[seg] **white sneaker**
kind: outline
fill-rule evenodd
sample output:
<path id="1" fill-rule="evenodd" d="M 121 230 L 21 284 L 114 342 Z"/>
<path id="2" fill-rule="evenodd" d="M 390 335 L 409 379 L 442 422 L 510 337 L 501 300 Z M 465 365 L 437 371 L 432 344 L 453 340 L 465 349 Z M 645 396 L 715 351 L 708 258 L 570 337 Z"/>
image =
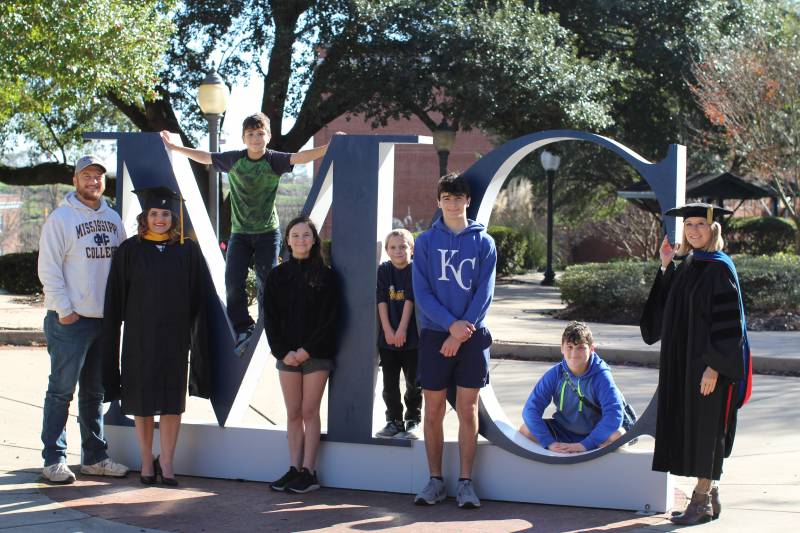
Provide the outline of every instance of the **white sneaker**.
<path id="1" fill-rule="evenodd" d="M 65 462 L 60 462 L 44 467 L 42 470 L 42 477 L 53 483 L 60 484 L 71 484 L 76 480 L 76 476 L 67 465 Z"/>
<path id="2" fill-rule="evenodd" d="M 114 462 L 111 458 L 107 458 L 93 465 L 82 465 L 80 470 L 81 474 L 97 476 L 122 477 L 126 476 L 129 470 L 128 466 Z"/>

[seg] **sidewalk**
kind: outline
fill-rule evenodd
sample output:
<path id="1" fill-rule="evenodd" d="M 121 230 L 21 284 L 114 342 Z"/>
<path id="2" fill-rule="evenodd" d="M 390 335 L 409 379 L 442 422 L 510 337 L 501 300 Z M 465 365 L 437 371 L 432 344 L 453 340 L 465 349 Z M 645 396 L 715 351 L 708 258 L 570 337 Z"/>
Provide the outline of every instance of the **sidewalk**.
<path id="1" fill-rule="evenodd" d="M 498 283 L 495 290 L 495 298 L 489 313 L 488 322 L 494 338 L 493 355 L 506 355 L 516 358 L 557 360 L 560 356 L 560 335 L 568 321 L 554 319 L 541 313 L 564 308 L 558 287 L 541 287 L 542 273 L 533 273 L 513 277 L 510 283 Z M 653 366 L 658 365 L 659 344 L 648 346 L 642 340 L 638 326 L 622 325 L 588 322 L 597 342 L 597 350 L 607 361 L 617 363 L 631 363 Z M 800 332 L 767 332 L 748 332 L 752 353 L 754 372 L 800 374 Z"/>
<path id="2" fill-rule="evenodd" d="M 544 287 L 540 285 L 542 275 L 537 273 L 516 276 L 496 286 L 495 296 L 487 322 L 494 338 L 493 355 L 532 360 L 557 360 L 560 356 L 560 336 L 567 322 L 541 313 L 564 308 L 557 287 Z M 609 362 L 654 366 L 658 364 L 659 345 L 648 346 L 642 341 L 638 326 L 617 325 L 590 322 L 599 352 Z M 754 372 L 800 374 L 800 332 L 749 332 Z M 44 345 L 44 338 L 41 330 L 44 311 L 43 305 L 28 305 L 15 302 L 16 297 L 0 294 L 0 344 L 31 345 Z"/>
<path id="3" fill-rule="evenodd" d="M 0 436 L 0 531 L 23 533 L 174 531 L 388 531 L 443 533 L 469 531 L 532 531 L 536 532 L 601 531 L 651 532 L 677 530 L 661 515 L 647 516 L 625 511 L 484 501 L 481 510 L 461 511 L 452 499 L 431 508 L 413 506 L 411 495 L 326 488 L 306 495 L 290 495 L 272 492 L 262 483 L 179 476 L 181 485 L 176 489 L 140 485 L 136 471 L 119 480 L 81 476 L 73 486 L 54 486 L 43 483 L 39 477 L 41 464 L 40 447 L 41 409 L 50 360 L 44 347 L 0 347 L 0 418 L 3 430 Z M 733 456 L 726 462 L 721 488 L 725 509 L 721 520 L 695 528 L 703 532 L 753 531 L 794 532 L 800 508 L 800 475 L 796 466 L 800 461 L 796 421 L 800 415 L 800 404 L 792 400 L 800 396 L 800 378 L 757 375 L 751 403 L 741 412 Z M 500 360 L 492 362 L 492 382 L 497 398 L 512 423 L 521 423 L 521 408 L 534 382 L 551 364 L 543 362 Z M 639 413 L 653 395 L 657 378 L 657 369 L 619 366 L 614 369 L 615 379 Z M 285 424 L 285 416 L 276 383 L 262 377 L 248 424 Z M 68 462 L 77 470 L 80 459 L 76 402 L 72 403 L 68 425 Z M 190 398 L 185 420 L 209 416 L 210 410 L 206 401 Z M 694 481 L 677 477 L 676 509 L 682 507 Z M 450 410 L 445 419 L 445 439 L 454 441 L 457 431 L 456 414 Z M 382 403 L 377 395 L 373 420 L 376 428 L 382 425 Z M 637 446 L 652 446 L 652 439 L 644 436 Z M 269 456 L 253 457 L 254 461 L 269 461 Z M 550 483 L 543 479 L 532 479 L 530 483 Z"/>
<path id="4" fill-rule="evenodd" d="M 457 509 L 452 499 L 432 508 L 412 506 L 410 495 L 331 489 L 296 497 L 271 492 L 265 484 L 180 476 L 181 485 L 177 490 L 139 485 L 136 472 L 121 481 L 80 476 L 73 486 L 51 486 L 39 479 L 41 408 L 50 362 L 44 347 L 0 347 L 0 421 L 0 530 L 16 532 L 132 532 L 157 531 L 362 531 L 366 530 L 451 532 L 460 531 L 620 531 L 643 532 L 676 530 L 662 515 L 644 516 L 622 511 L 485 501 L 482 509 L 470 512 Z M 796 421 L 800 415 L 800 379 L 795 377 L 757 376 L 751 403 L 741 412 L 733 456 L 726 463 L 721 488 L 725 509 L 723 519 L 695 528 L 699 531 L 796 531 L 796 518 L 800 513 L 800 474 L 795 466 L 800 462 Z M 540 286 L 536 275 L 516 277 L 513 282 L 498 285 L 489 323 L 497 340 L 492 353 L 536 359 L 557 357 L 563 322 L 538 313 L 562 307 L 557 290 Z M 512 423 L 521 423 L 521 407 L 536 380 L 549 367 L 549 363 L 498 358 L 492 362 L 492 381 L 498 400 Z M 642 344 L 636 327 L 592 324 L 601 352 L 606 359 L 655 363 L 658 349 Z M 792 350 L 800 338 L 798 333 L 756 333 L 752 335 L 758 362 L 770 369 L 797 369 L 798 357 Z M 264 373 L 245 423 L 265 426 L 286 423 L 277 381 Z M 42 307 L 14 303 L 11 296 L 0 296 L 0 331 L 27 331 L 33 340 L 41 340 Z M 656 369 L 615 365 L 615 379 L 639 413 L 655 392 Z M 68 422 L 68 462 L 74 466 L 80 462 L 80 445 L 76 422 Z M 212 416 L 207 402 L 190 397 L 185 420 L 202 419 Z M 692 480 L 677 477 L 676 509 L 682 507 L 693 486 Z M 456 414 L 450 410 L 445 419 L 445 439 L 454 440 L 457 430 Z M 378 394 L 373 419 L 377 428 L 382 424 L 382 404 Z M 644 437 L 637 446 L 652 446 L 652 439 Z M 70 418 L 74 421 L 78 402 L 72 402 Z M 323 421 L 326 417 L 327 401 L 323 399 Z"/>

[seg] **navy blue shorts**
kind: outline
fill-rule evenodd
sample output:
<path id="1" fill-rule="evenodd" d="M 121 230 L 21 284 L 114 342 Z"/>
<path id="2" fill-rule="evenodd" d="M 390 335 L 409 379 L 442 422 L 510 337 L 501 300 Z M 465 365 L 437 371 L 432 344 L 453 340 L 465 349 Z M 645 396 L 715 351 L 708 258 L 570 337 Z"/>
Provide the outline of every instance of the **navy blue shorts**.
<path id="1" fill-rule="evenodd" d="M 563 427 L 553 418 L 543 419 L 553 437 L 557 442 L 568 443 L 580 443 L 585 439 L 587 435 L 578 435 Z"/>
<path id="2" fill-rule="evenodd" d="M 445 389 L 452 385 L 468 388 L 484 388 L 489 382 L 489 371 L 490 349 L 492 342 L 491 335 L 486 327 L 475 331 L 471 337 L 466 342 L 462 344 L 454 357 L 445 357 L 440 351 L 443 344 L 448 337 L 450 333 L 427 329 L 421 329 L 418 348 L 419 357 L 417 378 L 420 385 L 423 389 L 438 391 Z"/>

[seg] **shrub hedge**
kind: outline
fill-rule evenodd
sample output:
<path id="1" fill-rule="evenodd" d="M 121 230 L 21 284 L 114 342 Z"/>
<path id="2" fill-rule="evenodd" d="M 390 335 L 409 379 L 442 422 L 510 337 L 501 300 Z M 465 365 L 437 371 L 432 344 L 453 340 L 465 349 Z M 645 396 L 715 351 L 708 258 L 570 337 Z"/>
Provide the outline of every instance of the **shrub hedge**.
<path id="1" fill-rule="evenodd" d="M 652 281 L 659 264 L 655 261 L 622 261 L 606 263 L 589 263 L 569 266 L 557 280 L 557 284 L 560 289 L 562 300 L 569 305 L 592 310 L 592 314 L 607 311 L 617 311 L 621 309 L 642 309 L 648 295 Z"/>
<path id="2" fill-rule="evenodd" d="M 746 309 L 756 311 L 780 311 L 793 312 L 800 311 L 800 256 L 792 254 L 777 254 L 770 256 L 736 256 L 734 259 L 740 278 Z"/>
<path id="3" fill-rule="evenodd" d="M 558 280 L 562 300 L 569 305 L 589 310 L 594 314 L 605 312 L 613 313 L 621 310 L 642 310 L 658 267 L 658 261 L 625 261 L 609 263 L 593 263 L 570 266 Z M 748 256 L 738 255 L 733 258 L 739 274 L 745 306 L 747 312 L 800 311 L 800 257 L 789 254 L 779 254 L 771 256 Z"/>
<path id="4" fill-rule="evenodd" d="M 738 217 L 729 219 L 723 232 L 726 243 L 726 249 L 733 254 L 766 255 L 792 251 L 794 247 L 795 227 L 794 223 L 789 219 L 777 217 Z"/>
<path id="5" fill-rule="evenodd" d="M 38 251 L 25 253 L 16 253 L 0 255 L 0 287 L 12 294 L 38 294 L 42 292 L 42 286 L 38 277 Z"/>
<path id="6" fill-rule="evenodd" d="M 497 253 L 497 257 L 496 276 L 501 277 L 511 275 L 522 271 L 525 263 L 526 253 L 528 244 L 526 236 L 514 228 L 503 226 L 490 226 L 487 231 L 490 236 L 494 239 Z"/>

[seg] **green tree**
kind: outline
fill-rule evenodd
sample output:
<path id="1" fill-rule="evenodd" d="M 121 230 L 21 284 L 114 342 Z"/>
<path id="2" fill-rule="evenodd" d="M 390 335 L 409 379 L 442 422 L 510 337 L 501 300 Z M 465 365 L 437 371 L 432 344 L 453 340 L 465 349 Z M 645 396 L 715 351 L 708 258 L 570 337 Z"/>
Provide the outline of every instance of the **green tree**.
<path id="1" fill-rule="evenodd" d="M 433 130 L 441 114 L 460 128 L 479 127 L 505 138 L 540 129 L 566 127 L 600 129 L 612 126 L 610 82 L 619 78 L 615 63 L 602 56 L 580 57 L 574 34 L 560 26 L 555 16 L 543 14 L 520 0 L 489 2 L 481 0 L 388 0 L 381 2 L 362 0 L 185 0 L 168 13 L 175 30 L 164 56 L 154 98 L 128 98 L 115 91 L 98 92 L 141 131 L 170 130 L 181 134 L 184 144 L 192 145 L 204 125 L 193 96 L 205 72 L 214 65 L 226 80 L 249 78 L 254 70 L 264 78 L 264 94 L 252 107 L 267 113 L 272 123 L 271 149 L 297 151 L 312 135 L 335 118 L 348 113 L 364 113 L 379 123 L 397 116 L 417 115 Z M 292 114 L 296 119 L 291 129 L 284 128 L 283 117 Z M 207 181 L 203 167 L 194 167 L 199 182 Z M 167 13 L 165 4 L 153 5 L 157 13 Z"/>
<path id="2" fill-rule="evenodd" d="M 153 90 L 168 40 L 153 37 L 170 35 L 171 25 L 164 13 L 174 2 L 161 0 L 142 0 L 134 2 L 122 0 L 5 0 L 0 7 L 0 117 L 8 117 L 13 113 L 31 111 L 47 111 L 56 103 L 63 107 L 82 103 L 84 97 L 111 92 L 124 101 L 155 97 Z"/>
<path id="3" fill-rule="evenodd" d="M 50 162 L 27 168 L 0 167 L 0 181 L 26 184 L 68 182 L 73 169 L 66 163 L 68 151 L 79 142 L 81 133 L 98 125 L 119 124 L 121 119 L 104 97 L 109 96 L 120 102 L 149 101 L 157 96 L 155 88 L 173 26 L 166 14 L 177 3 L 173 0 L 8 0 L 0 4 L 0 129 L 4 138 L 22 133 L 38 146 L 40 153 L 49 155 Z"/>
<path id="4" fill-rule="evenodd" d="M 380 51 L 367 58 L 368 69 L 386 71 L 381 78 L 381 89 L 356 109 L 379 123 L 401 116 L 416 115 L 432 131 L 437 129 L 437 118 L 444 115 L 453 129 L 479 127 L 502 138 L 509 138 L 541 129 L 556 127 L 601 128 L 611 125 L 610 82 L 618 77 L 615 65 L 602 57 L 591 61 L 578 58 L 575 37 L 561 26 L 554 16 L 543 15 L 518 0 L 505 0 L 491 4 L 452 0 L 431 2 L 400 1 L 369 3 L 364 15 L 373 22 L 370 33 L 372 41 Z"/>
<path id="5" fill-rule="evenodd" d="M 669 143 L 689 144 L 693 140 L 692 127 L 703 123 L 703 112 L 697 105 L 687 82 L 692 80 L 692 67 L 714 43 L 738 41 L 754 27 L 764 23 L 765 0 L 636 0 L 537 0 L 543 11 L 558 14 L 560 24 L 578 35 L 579 53 L 585 57 L 594 58 L 610 56 L 616 59 L 624 75 L 614 85 L 614 126 L 605 131 L 620 141 L 652 159 L 659 159 L 664 156 Z"/>
<path id="6" fill-rule="evenodd" d="M 732 46 L 746 41 L 754 28 L 764 28 L 770 24 L 769 10 L 771 2 L 764 0 L 549 0 L 531 0 L 525 3 L 558 17 L 559 23 L 575 35 L 579 57 L 594 60 L 601 58 L 614 61 L 621 76 L 611 80 L 611 125 L 594 131 L 619 141 L 652 161 L 661 160 L 671 143 L 688 145 L 689 171 L 713 170 L 721 151 L 711 148 L 697 134 L 710 126 L 691 89 L 694 79 L 692 65 L 702 60 L 712 47 L 728 42 Z M 619 205 L 613 201 L 617 190 L 641 179 L 631 167 L 613 153 L 585 143 L 562 143 L 555 148 L 563 156 L 556 186 L 556 212 L 563 223 L 578 225 L 590 220 L 618 216 L 618 210 L 596 207 Z M 544 197 L 543 172 L 537 160 L 522 169 L 532 180 L 537 198 Z"/>

